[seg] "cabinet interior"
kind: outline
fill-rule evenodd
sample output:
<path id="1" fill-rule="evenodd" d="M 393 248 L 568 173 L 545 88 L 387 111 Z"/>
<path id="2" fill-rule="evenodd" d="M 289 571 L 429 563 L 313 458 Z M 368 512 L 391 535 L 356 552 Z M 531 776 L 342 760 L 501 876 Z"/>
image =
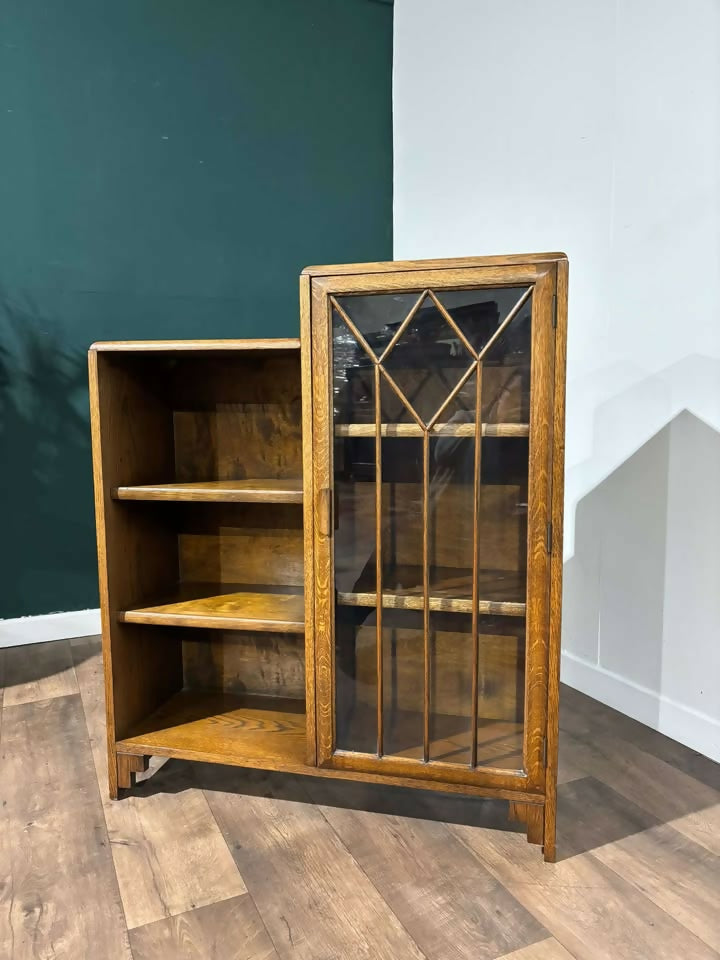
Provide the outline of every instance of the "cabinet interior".
<path id="1" fill-rule="evenodd" d="M 305 756 L 305 693 L 301 413 L 299 351 L 295 348 L 262 350 L 127 352 L 98 353 L 98 388 L 103 426 L 103 471 L 107 533 L 112 546 L 108 558 L 115 721 L 119 748 L 157 754 L 200 754 L 250 762 L 275 753 L 300 764 Z"/>

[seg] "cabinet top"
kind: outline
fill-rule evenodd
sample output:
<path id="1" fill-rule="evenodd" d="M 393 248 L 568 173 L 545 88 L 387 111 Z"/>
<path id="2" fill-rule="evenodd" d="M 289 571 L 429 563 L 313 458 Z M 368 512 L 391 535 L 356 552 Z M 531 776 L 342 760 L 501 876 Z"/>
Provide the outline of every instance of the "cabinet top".
<path id="1" fill-rule="evenodd" d="M 547 252 L 547 253 L 513 254 L 478 257 L 469 257 L 400 261 L 391 261 L 311 266 L 305 268 L 301 274 L 313 277 L 392 272 L 435 269 L 455 269 L 465 267 L 479 267 L 566 261 L 567 255 L 561 252 Z"/>
<path id="2" fill-rule="evenodd" d="M 264 339 L 171 340 L 104 341 L 93 343 L 90 348 L 90 352 L 107 351 L 159 352 L 164 351 L 225 351 L 300 350 L 300 340 L 296 338 L 268 338 Z"/>

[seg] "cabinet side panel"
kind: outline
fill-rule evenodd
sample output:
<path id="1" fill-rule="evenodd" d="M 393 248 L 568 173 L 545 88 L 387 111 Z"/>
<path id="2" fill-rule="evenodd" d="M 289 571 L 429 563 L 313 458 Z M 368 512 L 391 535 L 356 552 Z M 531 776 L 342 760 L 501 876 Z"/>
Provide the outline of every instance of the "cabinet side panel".
<path id="1" fill-rule="evenodd" d="M 109 791 L 111 797 L 117 797 L 118 787 L 115 741 L 114 701 L 112 691 L 112 663 L 110 633 L 107 557 L 104 500 L 104 478 L 102 460 L 102 447 L 98 374 L 99 358 L 96 351 L 91 350 L 88 355 L 90 414 L 96 534 L 104 675 L 108 761 Z"/>
<path id="2" fill-rule="evenodd" d="M 137 603 L 139 598 L 162 591 L 178 579 L 177 539 L 161 505 L 122 503 L 112 499 L 113 488 L 133 481 L 137 474 L 172 477 L 173 465 L 172 422 L 168 408 L 155 392 L 159 384 L 121 354 L 90 353 L 93 456 L 98 545 L 109 750 L 112 771 L 115 739 L 122 739 L 139 719 L 151 712 L 182 685 L 182 661 L 179 645 L 161 631 L 116 622 L 118 612 Z"/>
<path id="3" fill-rule="evenodd" d="M 554 373 L 552 498 L 552 518 L 553 530 L 551 568 L 548 679 L 548 698 L 544 856 L 547 861 L 554 862 L 556 858 L 556 826 L 559 714 L 559 700 L 562 600 L 565 432 L 565 405 L 568 282 L 568 261 L 560 261 L 557 266 L 557 320 L 555 342 Z"/>
<path id="4" fill-rule="evenodd" d="M 547 726 L 547 674 L 550 564 L 547 549 L 549 520 L 551 516 L 551 479 L 553 371 L 552 299 L 555 291 L 555 267 L 537 281 L 533 296 L 530 449 L 528 525 L 527 631 L 526 720 L 526 768 L 530 784 L 537 789 L 544 789 L 543 743 Z"/>
<path id="5" fill-rule="evenodd" d="M 310 277 L 301 275 L 300 284 L 301 379 L 302 397 L 302 452 L 303 474 L 303 538 L 305 617 L 305 662 L 307 751 L 306 755 L 308 764 L 317 765 L 316 697 L 315 682 L 314 581 L 313 516 L 313 401 L 310 305 Z"/>

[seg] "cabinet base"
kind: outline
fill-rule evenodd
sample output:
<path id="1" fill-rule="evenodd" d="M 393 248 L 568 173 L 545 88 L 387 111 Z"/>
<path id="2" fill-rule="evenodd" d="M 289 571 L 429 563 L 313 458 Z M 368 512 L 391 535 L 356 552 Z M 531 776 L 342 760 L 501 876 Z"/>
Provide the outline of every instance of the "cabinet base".
<path id="1" fill-rule="evenodd" d="M 294 766 L 289 772 L 324 778 L 352 780 L 444 792 L 490 799 L 503 799 L 502 792 L 482 787 L 417 780 L 305 765 L 300 768 Z M 509 799 L 508 821 L 525 824 L 528 843 L 542 846 L 545 862 L 555 862 L 555 843 L 554 830 L 548 828 L 550 810 L 548 804 L 539 797 L 539 802 L 532 803 L 518 799 Z M 111 799 L 117 800 L 120 790 L 130 790 L 135 785 L 135 774 L 147 771 L 150 755 L 116 753 L 111 759 L 109 771 L 109 794 Z M 283 765 L 257 764 L 239 764 L 226 760 L 225 764 L 263 769 L 283 770 Z M 207 762 L 224 763 L 219 758 L 210 756 L 187 758 L 185 759 L 201 759 Z M 162 751 L 159 756 L 178 756 L 175 751 Z M 554 821 L 550 826 L 554 828 Z"/>
<path id="2" fill-rule="evenodd" d="M 518 822 L 526 824 L 527 839 L 530 844 L 545 845 L 545 804 L 540 804 L 510 801 L 508 819 L 512 822 Z M 550 849 L 548 849 L 545 860 L 554 860 L 554 853 L 550 856 Z"/>
<path id="3" fill-rule="evenodd" d="M 109 790 L 111 799 L 118 800 L 118 789 L 130 789 L 134 784 L 134 774 L 144 772 L 148 769 L 149 761 L 149 756 L 140 756 L 121 754 L 116 754 L 116 765 L 117 775 L 114 784 L 112 776 L 109 777 Z"/>

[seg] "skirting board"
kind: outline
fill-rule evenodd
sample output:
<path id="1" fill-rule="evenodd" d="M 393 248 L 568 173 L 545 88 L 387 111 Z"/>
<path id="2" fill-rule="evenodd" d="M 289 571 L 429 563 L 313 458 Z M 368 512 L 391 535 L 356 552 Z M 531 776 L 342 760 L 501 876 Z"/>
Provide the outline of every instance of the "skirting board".
<path id="1" fill-rule="evenodd" d="M 86 636 L 98 635 L 101 630 L 99 609 L 87 609 L 11 619 L 0 620 L 0 648 Z"/>
<path id="2" fill-rule="evenodd" d="M 627 679 L 601 666 L 563 651 L 561 663 L 561 678 L 564 683 L 704 755 L 720 763 L 720 721 Z"/>

